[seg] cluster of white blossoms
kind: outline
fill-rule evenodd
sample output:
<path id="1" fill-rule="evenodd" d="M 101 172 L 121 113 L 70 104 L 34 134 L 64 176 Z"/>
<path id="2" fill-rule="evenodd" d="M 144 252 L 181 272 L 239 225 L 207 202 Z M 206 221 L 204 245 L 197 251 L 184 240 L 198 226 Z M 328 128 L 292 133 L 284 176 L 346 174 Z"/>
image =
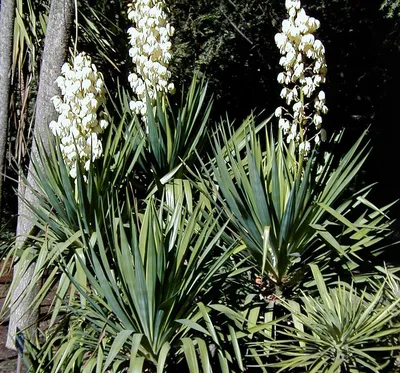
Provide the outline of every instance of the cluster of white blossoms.
<path id="1" fill-rule="evenodd" d="M 325 82 L 327 69 L 325 58 L 325 50 L 321 41 L 315 38 L 313 34 L 320 26 L 320 22 L 314 18 L 307 16 L 299 0 L 286 0 L 285 5 L 290 17 L 282 22 L 282 32 L 275 35 L 275 41 L 282 56 L 279 62 L 284 69 L 278 76 L 278 82 L 284 86 L 280 95 L 286 102 L 286 107 L 278 107 L 274 113 L 279 118 L 279 126 L 287 136 L 287 142 L 294 140 L 299 143 L 299 151 L 306 155 L 312 146 L 310 142 L 313 138 L 316 144 L 321 140 L 325 140 L 326 134 L 322 127 L 322 115 L 327 113 L 328 109 L 325 103 L 325 93 L 320 89 L 320 85 Z M 306 133 L 312 128 L 311 123 L 315 129 L 313 137 L 309 139 Z"/>
<path id="2" fill-rule="evenodd" d="M 99 136 L 109 124 L 105 113 L 99 110 L 101 106 L 105 103 L 104 79 L 101 73 L 97 71 L 96 66 L 92 63 L 91 58 L 84 53 L 81 53 L 73 59 L 73 64 L 66 63 L 62 66 L 61 75 L 57 78 L 56 82 L 61 90 L 61 96 L 56 96 L 51 99 L 56 110 L 59 114 L 58 120 L 50 122 L 49 126 L 55 136 L 60 137 L 60 145 L 62 156 L 69 170 L 71 177 L 76 178 L 77 172 L 77 162 L 78 158 L 82 170 L 89 171 L 90 163 L 102 155 L 102 145 Z"/>
<path id="3" fill-rule="evenodd" d="M 174 28 L 167 22 L 167 15 L 165 11 L 165 3 L 161 0 L 137 0 L 128 6 L 128 18 L 132 21 L 134 26 L 128 29 L 129 39 L 131 46 L 129 53 L 135 66 L 135 72 L 130 74 L 128 79 L 133 90 L 137 97 L 137 101 L 131 101 L 130 106 L 131 110 L 145 118 L 147 106 L 147 96 L 149 97 L 153 106 L 155 102 L 158 92 L 167 93 L 173 93 L 175 89 L 173 83 L 169 83 L 171 74 L 168 68 L 171 57 L 171 45 L 170 38 L 174 32 Z"/>

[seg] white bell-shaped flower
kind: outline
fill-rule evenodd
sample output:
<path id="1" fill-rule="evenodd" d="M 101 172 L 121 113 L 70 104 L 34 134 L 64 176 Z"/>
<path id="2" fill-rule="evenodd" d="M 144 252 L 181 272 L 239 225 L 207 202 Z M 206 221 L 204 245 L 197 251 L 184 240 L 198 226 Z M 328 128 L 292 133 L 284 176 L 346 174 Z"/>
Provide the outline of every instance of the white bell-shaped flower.
<path id="1" fill-rule="evenodd" d="M 102 153 L 101 141 L 97 138 L 97 133 L 101 133 L 108 126 L 108 122 L 103 112 L 98 116 L 97 112 L 100 106 L 105 102 L 104 93 L 104 80 L 102 75 L 91 61 L 90 57 L 83 52 L 74 58 L 72 66 L 68 63 L 64 64 L 61 70 L 62 75 L 55 81 L 61 89 L 62 97 L 54 97 L 52 101 L 56 111 L 60 114 L 57 121 L 52 121 L 49 126 L 53 133 L 60 138 L 60 147 L 64 160 L 70 171 L 70 176 L 75 178 L 77 173 L 76 164 L 78 153 L 82 170 L 90 170 L 87 166 L 91 162 L 100 157 Z"/>
<path id="2" fill-rule="evenodd" d="M 325 92 L 316 89 L 325 82 L 327 69 L 325 61 L 325 49 L 321 41 L 315 37 L 314 33 L 320 26 L 320 22 L 314 18 L 307 15 L 305 11 L 301 6 L 300 0 L 286 0 L 285 5 L 289 17 L 282 22 L 282 32 L 275 34 L 275 42 L 281 54 L 279 62 L 284 71 L 279 73 L 277 78 L 278 82 L 284 86 L 279 96 L 286 101 L 287 109 L 278 108 L 275 113 L 279 120 L 279 126 L 286 135 L 288 143 L 293 140 L 298 142 L 302 141 L 300 152 L 306 154 L 310 148 L 310 142 L 306 141 L 308 131 L 314 131 L 313 138 L 317 144 L 321 139 L 325 140 L 326 136 L 322 136 L 322 115 L 327 113 L 328 109 L 325 103 Z"/>

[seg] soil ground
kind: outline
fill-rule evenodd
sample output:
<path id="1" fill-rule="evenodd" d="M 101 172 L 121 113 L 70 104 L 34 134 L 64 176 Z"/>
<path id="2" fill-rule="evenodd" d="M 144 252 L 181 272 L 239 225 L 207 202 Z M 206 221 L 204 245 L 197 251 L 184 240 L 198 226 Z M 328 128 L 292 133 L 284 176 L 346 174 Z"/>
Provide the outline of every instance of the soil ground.
<path id="1" fill-rule="evenodd" d="M 6 343 L 8 327 L 8 318 L 1 320 L 0 327 L 0 373 L 4 373 L 17 372 L 17 363 L 18 355 L 16 351 L 6 348 Z M 2 273 L 6 273 L 0 278 L 0 309 L 2 309 L 4 301 L 6 295 L 12 279 L 12 271 L 8 268 Z M 42 305 L 40 310 L 41 316 L 47 311 L 50 300 L 50 296 L 48 300 L 47 298 Z M 20 373 L 27 373 L 28 371 L 22 358 L 21 360 L 21 368 Z"/>
<path id="2" fill-rule="evenodd" d="M 9 349 L 5 347 L 7 337 L 8 323 L 8 319 L 3 321 L 0 325 L 0 373 L 17 372 L 17 352 Z M 7 269 L 5 274 L 0 279 L 0 309 L 3 307 L 4 299 L 8 289 L 10 283 L 12 278 L 12 272 Z"/>

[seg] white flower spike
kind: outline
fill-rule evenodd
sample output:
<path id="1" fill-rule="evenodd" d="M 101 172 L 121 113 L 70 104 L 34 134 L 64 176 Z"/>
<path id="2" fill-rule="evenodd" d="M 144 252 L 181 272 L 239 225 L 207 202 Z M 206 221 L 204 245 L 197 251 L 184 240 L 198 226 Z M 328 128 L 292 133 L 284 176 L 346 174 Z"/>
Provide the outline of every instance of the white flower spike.
<path id="1" fill-rule="evenodd" d="M 128 29 L 129 39 L 131 46 L 129 53 L 135 67 L 135 72 L 128 75 L 128 80 L 138 100 L 130 102 L 130 109 L 145 120 L 147 95 L 150 99 L 153 107 L 158 93 L 169 93 L 173 94 L 175 90 L 174 84 L 169 82 L 171 74 L 168 68 L 172 56 L 170 51 L 171 47 L 170 37 L 174 34 L 174 28 L 168 23 L 166 11 L 166 6 L 163 0 L 137 0 L 128 5 L 128 18 L 133 22 L 133 27 Z"/>
<path id="2" fill-rule="evenodd" d="M 99 108 L 105 103 L 104 88 L 104 80 L 102 75 L 91 61 L 90 57 L 84 53 L 81 53 L 73 59 L 73 65 L 66 63 L 62 66 L 61 72 L 61 76 L 57 78 L 56 82 L 61 90 L 62 97 L 56 96 L 52 98 L 53 105 L 59 114 L 58 120 L 50 122 L 49 126 L 55 136 L 60 137 L 60 147 L 63 158 L 68 168 L 71 177 L 76 179 L 77 171 L 76 167 L 78 156 L 79 156 L 81 171 L 89 170 L 90 163 L 102 155 L 102 144 L 98 136 L 108 125 L 106 114 Z"/>
<path id="3" fill-rule="evenodd" d="M 327 133 L 322 133 L 322 114 L 326 114 L 328 110 L 325 104 L 325 92 L 317 89 L 325 82 L 327 69 L 325 59 L 325 49 L 321 41 L 315 37 L 314 32 L 320 27 L 320 22 L 313 17 L 309 17 L 301 6 L 300 0 L 286 0 L 285 4 L 289 17 L 282 22 L 282 32 L 275 35 L 275 42 L 282 56 L 279 63 L 285 70 L 279 73 L 277 78 L 278 82 L 284 86 L 279 96 L 286 101 L 287 107 L 284 111 L 279 107 L 274 113 L 279 119 L 279 126 L 285 134 L 288 142 L 295 140 L 299 145 L 299 153 L 306 155 L 309 151 L 311 146 L 307 138 L 308 132 L 314 130 L 314 142 L 324 141 Z"/>

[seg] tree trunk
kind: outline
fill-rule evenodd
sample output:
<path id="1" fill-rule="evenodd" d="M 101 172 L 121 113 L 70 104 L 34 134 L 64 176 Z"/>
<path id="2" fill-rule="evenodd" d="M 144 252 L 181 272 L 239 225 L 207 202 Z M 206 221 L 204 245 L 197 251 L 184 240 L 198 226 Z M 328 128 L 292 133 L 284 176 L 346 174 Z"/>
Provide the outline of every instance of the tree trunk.
<path id="1" fill-rule="evenodd" d="M 38 149 L 35 141 L 43 142 L 44 150 L 48 151 L 50 138 L 49 123 L 58 117 L 51 101 L 52 97 L 60 93 L 55 81 L 60 74 L 62 65 L 65 61 L 72 21 L 73 8 L 74 0 L 52 0 L 48 22 L 39 79 L 39 86 L 36 104 L 34 136 L 31 152 L 31 158 L 38 162 Z M 30 285 L 34 271 L 34 265 L 27 262 L 18 267 L 14 267 L 14 277 L 18 279 L 18 283 L 12 295 L 8 335 L 6 347 L 15 349 L 15 339 L 16 329 L 25 330 L 29 332 L 30 337 L 34 337 L 36 332 L 37 312 L 30 310 L 30 305 L 38 292 L 32 291 L 24 295 L 24 290 Z M 30 189 L 36 187 L 33 175 L 33 169 L 31 164 L 28 173 L 28 181 L 30 187 L 26 188 L 22 198 L 19 202 L 19 214 L 17 226 L 17 245 L 23 245 L 25 238 L 30 232 L 34 225 L 34 218 L 23 200 L 33 205 L 39 203 Z"/>
<path id="2" fill-rule="evenodd" d="M 11 59 L 13 39 L 14 29 L 15 7 L 15 0 L 3 0 L 2 4 L 0 1 L 1 8 L 0 11 L 0 89 L 0 216 L 1 218 L 2 204 L 2 191 L 3 179 L 4 165 L 6 150 L 6 145 L 8 124 L 9 102 L 11 67 L 12 62 Z"/>

